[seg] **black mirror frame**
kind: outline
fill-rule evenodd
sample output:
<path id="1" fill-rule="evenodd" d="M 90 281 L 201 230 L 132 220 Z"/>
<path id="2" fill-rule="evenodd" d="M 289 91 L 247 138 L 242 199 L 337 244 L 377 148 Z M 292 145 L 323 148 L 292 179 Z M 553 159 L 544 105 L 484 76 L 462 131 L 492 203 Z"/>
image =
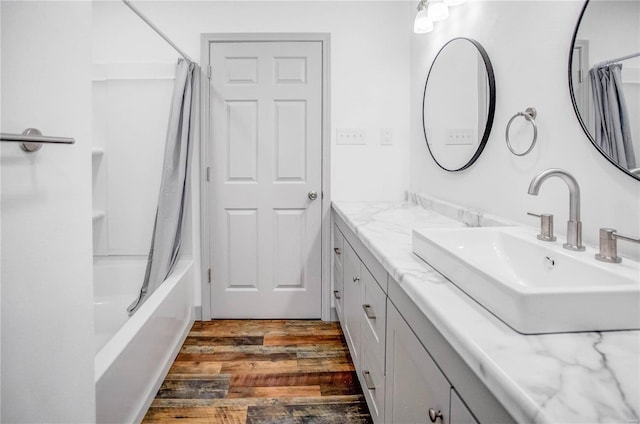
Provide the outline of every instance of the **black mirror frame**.
<path id="1" fill-rule="evenodd" d="M 577 37 L 580 25 L 587 8 L 589 4 L 590 0 L 585 0 L 585 3 L 580 13 L 576 23 L 569 48 L 568 73 L 569 92 L 574 111 L 583 131 L 591 143 L 599 152 L 603 156 L 613 165 L 620 170 L 634 179 L 640 181 L 640 176 L 634 175 L 625 168 L 621 166 L 606 154 L 597 144 L 593 136 L 590 132 L 579 111 L 577 102 L 574 93 L 572 77 L 573 54 L 573 50 Z"/>
<path id="2" fill-rule="evenodd" d="M 486 51 L 480 43 L 473 39 L 464 37 L 457 37 L 450 40 L 443 45 L 434 59 L 429 71 L 424 88 L 422 106 L 422 119 L 424 139 L 430 154 L 436 164 L 442 169 L 449 172 L 456 172 L 464 170 L 470 167 L 478 159 L 485 147 L 492 129 L 495 113 L 496 96 L 495 79 L 494 71 L 489 57 Z M 427 139 L 424 106 L 426 98 L 426 92 L 428 81 L 434 66 L 439 56 L 449 43 L 457 40 L 464 40 L 468 41 L 474 45 L 480 54 L 483 60 L 487 74 L 489 89 L 489 105 L 486 124 L 480 143 L 473 156 L 465 165 L 457 169 L 448 169 L 441 165 L 435 157 L 429 146 Z"/>

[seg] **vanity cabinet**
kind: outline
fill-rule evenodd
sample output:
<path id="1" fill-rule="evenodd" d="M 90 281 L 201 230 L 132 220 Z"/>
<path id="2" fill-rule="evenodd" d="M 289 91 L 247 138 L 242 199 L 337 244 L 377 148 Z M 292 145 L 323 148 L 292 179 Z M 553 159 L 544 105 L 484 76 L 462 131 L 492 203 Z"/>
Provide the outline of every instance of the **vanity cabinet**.
<path id="1" fill-rule="evenodd" d="M 432 423 L 445 424 L 514 424 L 512 418 L 402 288 L 387 272 L 360 239 L 341 218 L 334 214 L 333 239 L 334 257 L 333 278 L 336 309 L 370 413 L 375 423 L 400 424 Z"/>
<path id="2" fill-rule="evenodd" d="M 385 382 L 385 343 L 386 321 L 386 294 L 379 283 L 348 241 L 335 235 L 341 232 L 334 226 L 334 245 L 342 240 L 342 259 L 343 273 L 341 299 L 340 298 L 342 311 L 338 311 L 338 303 L 336 308 L 342 327 L 360 383 L 375 424 L 384 422 Z"/>

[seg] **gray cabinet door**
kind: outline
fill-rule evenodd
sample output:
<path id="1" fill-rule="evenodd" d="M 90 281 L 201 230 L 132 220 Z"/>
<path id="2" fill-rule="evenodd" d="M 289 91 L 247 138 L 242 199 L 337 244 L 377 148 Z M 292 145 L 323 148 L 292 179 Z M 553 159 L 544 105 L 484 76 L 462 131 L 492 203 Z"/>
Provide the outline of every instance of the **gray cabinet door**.
<path id="1" fill-rule="evenodd" d="M 360 371 L 361 345 L 361 321 L 362 309 L 361 305 L 362 293 L 361 270 L 360 265 L 361 263 L 353 248 L 345 241 L 344 246 L 343 267 L 344 265 L 344 278 L 343 289 L 344 295 L 343 304 L 344 310 L 343 329 L 347 343 L 350 349 L 352 357 L 356 370 Z"/>
<path id="2" fill-rule="evenodd" d="M 456 392 L 452 387 L 451 392 L 451 399 L 450 420 L 450 424 L 478 424 L 477 421 Z"/>
<path id="3" fill-rule="evenodd" d="M 432 409 L 434 414 L 442 414 L 442 418 L 437 418 L 435 422 L 439 424 L 449 424 L 449 407 L 450 385 L 435 364 L 428 353 L 391 302 L 387 304 L 387 341 L 385 423 L 406 424 L 431 423 L 428 410 Z"/>

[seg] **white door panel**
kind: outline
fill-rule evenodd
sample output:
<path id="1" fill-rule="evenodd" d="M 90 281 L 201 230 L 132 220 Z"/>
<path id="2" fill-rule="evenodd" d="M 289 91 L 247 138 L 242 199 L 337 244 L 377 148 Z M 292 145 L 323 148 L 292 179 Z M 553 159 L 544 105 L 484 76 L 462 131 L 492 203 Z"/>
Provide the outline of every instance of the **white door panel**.
<path id="1" fill-rule="evenodd" d="M 311 191 L 322 193 L 322 44 L 318 42 L 220 42 L 211 44 L 210 59 L 212 74 L 209 88 L 210 132 L 209 147 L 212 176 L 210 184 L 210 213 L 212 284 L 211 294 L 212 316 L 218 318 L 319 318 L 321 314 L 321 199 L 311 200 L 308 195 Z"/>

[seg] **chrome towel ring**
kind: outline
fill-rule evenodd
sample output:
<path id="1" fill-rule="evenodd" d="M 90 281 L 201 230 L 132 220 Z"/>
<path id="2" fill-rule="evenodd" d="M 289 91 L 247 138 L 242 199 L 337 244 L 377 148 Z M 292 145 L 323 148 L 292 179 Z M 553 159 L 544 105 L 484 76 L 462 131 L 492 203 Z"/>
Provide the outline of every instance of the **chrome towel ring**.
<path id="1" fill-rule="evenodd" d="M 537 115 L 536 109 L 532 107 L 528 107 L 524 112 L 519 112 L 510 119 L 507 125 L 505 133 L 506 142 L 507 146 L 512 153 L 517 156 L 523 156 L 527 154 L 532 150 L 536 143 L 537 139 L 537 125 L 535 119 Z M 515 118 L 519 117 L 519 115 L 523 117 L 532 124 L 534 132 L 532 141 L 529 147 L 526 151 L 521 153 L 517 153 L 513 148 L 510 141 L 509 135 L 510 127 Z"/>

